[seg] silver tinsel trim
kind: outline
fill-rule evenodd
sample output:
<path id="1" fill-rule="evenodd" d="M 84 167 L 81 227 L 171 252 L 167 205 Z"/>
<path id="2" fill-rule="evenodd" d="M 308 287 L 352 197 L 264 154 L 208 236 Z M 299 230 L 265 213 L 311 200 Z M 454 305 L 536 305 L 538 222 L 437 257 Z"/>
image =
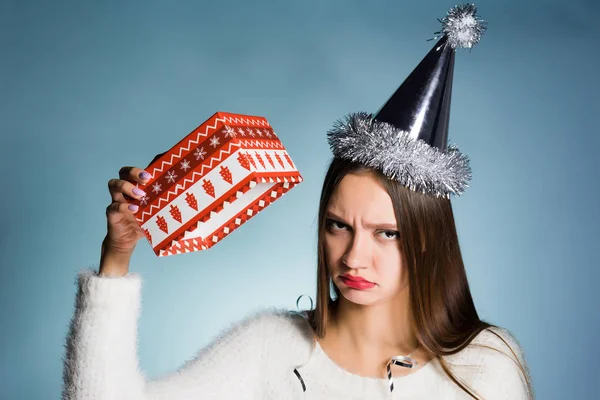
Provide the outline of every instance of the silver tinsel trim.
<path id="1" fill-rule="evenodd" d="M 338 120 L 327 133 L 329 145 L 335 157 L 361 163 L 379 170 L 389 178 L 397 181 L 411 190 L 439 197 L 449 198 L 451 194 L 456 195 L 461 195 L 468 186 L 471 175 L 468 157 L 459 152 L 455 146 L 451 145 L 443 152 L 420 139 L 415 141 L 405 132 L 387 123 L 373 120 L 371 114 L 360 112 L 347 115 L 343 120 Z"/>
<path id="2" fill-rule="evenodd" d="M 439 20 L 442 25 L 442 30 L 435 34 L 442 34 L 447 36 L 449 45 L 453 48 L 471 48 L 480 41 L 481 37 L 487 28 L 484 25 L 485 22 L 477 15 L 477 7 L 473 4 L 465 4 L 456 6 L 450 9 L 447 14 L 443 19 Z"/>

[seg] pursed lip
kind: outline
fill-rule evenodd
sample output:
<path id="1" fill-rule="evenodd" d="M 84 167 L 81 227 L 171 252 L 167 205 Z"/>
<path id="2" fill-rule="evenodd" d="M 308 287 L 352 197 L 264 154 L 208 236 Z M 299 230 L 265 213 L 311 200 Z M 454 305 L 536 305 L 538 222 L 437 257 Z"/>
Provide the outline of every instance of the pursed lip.
<path id="1" fill-rule="evenodd" d="M 360 282 L 373 283 L 359 276 L 355 276 L 348 274 L 344 274 L 340 276 L 351 281 L 358 282 Z"/>

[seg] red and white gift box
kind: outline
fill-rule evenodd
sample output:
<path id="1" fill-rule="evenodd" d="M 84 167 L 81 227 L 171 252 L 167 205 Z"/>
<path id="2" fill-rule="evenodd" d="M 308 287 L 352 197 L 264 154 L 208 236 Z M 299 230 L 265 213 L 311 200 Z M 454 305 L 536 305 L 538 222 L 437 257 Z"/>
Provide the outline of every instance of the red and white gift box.
<path id="1" fill-rule="evenodd" d="M 283 145 L 265 118 L 221 112 L 217 112 L 168 151 L 154 160 L 146 169 L 153 176 L 143 188 L 147 194 L 140 200 L 131 202 L 140 206 L 135 216 L 157 256 L 166 256 L 208 249 L 214 245 L 302 181 L 302 177 Z"/>

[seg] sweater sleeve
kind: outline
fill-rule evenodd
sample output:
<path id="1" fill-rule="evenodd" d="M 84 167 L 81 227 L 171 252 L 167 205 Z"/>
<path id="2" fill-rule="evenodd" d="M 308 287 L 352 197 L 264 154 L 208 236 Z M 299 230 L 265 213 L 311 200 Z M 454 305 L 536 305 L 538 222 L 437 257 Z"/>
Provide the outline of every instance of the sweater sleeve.
<path id="1" fill-rule="evenodd" d="M 78 274 L 75 310 L 66 341 L 63 376 L 63 400 L 93 399 L 98 400 L 147 400 L 208 398 L 213 399 L 252 399 L 260 386 L 259 380 L 264 362 L 261 357 L 265 339 L 265 329 L 261 313 L 252 315 L 221 332 L 213 342 L 198 352 L 196 356 L 171 373 L 154 380 L 147 380 L 139 367 L 137 348 L 137 327 L 140 310 L 141 280 L 139 274 L 131 273 L 124 277 L 101 277 L 89 269 Z"/>
<path id="2" fill-rule="evenodd" d="M 506 329 L 493 327 L 481 333 L 473 345 L 478 347 L 477 372 L 472 386 L 483 400 L 525 400 L 532 399 L 533 395 L 527 382 L 530 378 L 528 367 L 526 363 L 523 351 L 516 339 Z M 490 331 L 497 333 L 499 337 Z"/>

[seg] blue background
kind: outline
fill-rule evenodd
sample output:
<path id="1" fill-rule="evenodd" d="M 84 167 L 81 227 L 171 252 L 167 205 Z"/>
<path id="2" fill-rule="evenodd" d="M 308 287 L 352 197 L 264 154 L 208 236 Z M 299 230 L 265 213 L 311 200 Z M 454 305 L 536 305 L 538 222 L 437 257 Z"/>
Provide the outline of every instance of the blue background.
<path id="1" fill-rule="evenodd" d="M 123 165 L 145 166 L 156 154 L 168 149 L 217 110 L 267 116 L 306 180 L 209 251 L 157 259 L 145 240 L 140 241 L 130 268 L 144 275 L 143 310 L 139 325 L 140 363 L 152 378 L 179 366 L 225 326 L 261 306 L 294 307 L 298 294 L 315 294 L 316 216 L 320 189 L 330 154 L 324 133 L 336 119 L 352 111 L 376 111 L 431 48 L 430 38 L 450 4 L 446 1 L 303 1 L 137 2 L 56 2 L 3 1 L 0 10 L 1 173 L 0 242 L 0 399 L 59 398 L 64 340 L 72 314 L 77 271 L 98 265 L 100 246 L 106 230 L 105 209 L 110 200 L 106 184 Z M 599 140 L 596 122 L 599 110 L 597 1 L 528 1 L 479 1 L 479 14 L 489 21 L 489 30 L 475 50 L 457 54 L 449 140 L 470 156 L 474 175 L 470 190 L 452 202 L 470 283 L 480 317 L 510 330 L 523 345 L 539 399 L 592 398 L 597 387 L 599 278 L 596 257 L 600 214 L 597 172 Z"/>

